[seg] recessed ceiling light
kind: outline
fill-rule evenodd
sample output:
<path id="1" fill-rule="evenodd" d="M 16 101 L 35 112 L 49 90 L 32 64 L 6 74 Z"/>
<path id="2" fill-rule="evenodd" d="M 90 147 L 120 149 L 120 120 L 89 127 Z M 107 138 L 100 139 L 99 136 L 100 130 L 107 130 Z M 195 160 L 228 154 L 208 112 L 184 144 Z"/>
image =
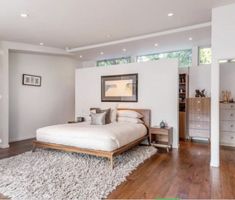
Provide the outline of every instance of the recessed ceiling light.
<path id="1" fill-rule="evenodd" d="M 26 13 L 22 13 L 19 15 L 23 18 L 27 18 L 28 16 L 28 14 Z"/>
<path id="2" fill-rule="evenodd" d="M 174 16 L 174 13 L 168 13 L 168 17 L 170 17 Z"/>
<path id="3" fill-rule="evenodd" d="M 40 46 L 43 46 L 45 44 L 41 42 L 40 44 L 39 42 Z"/>
<path id="4" fill-rule="evenodd" d="M 104 53 L 105 52 L 100 52 L 100 55 L 103 55 Z"/>
<path id="5" fill-rule="evenodd" d="M 81 55 L 78 57 L 82 58 L 84 56 Z"/>
<path id="6" fill-rule="evenodd" d="M 188 38 L 190 42 L 191 41 L 194 39 L 191 37 Z"/>
<path id="7" fill-rule="evenodd" d="M 107 38 L 111 38 L 111 35 L 109 34 L 106 35 Z"/>
<path id="8" fill-rule="evenodd" d="M 124 48 L 123 47 L 122 51 L 125 52 L 128 50 Z"/>
<path id="9" fill-rule="evenodd" d="M 158 45 L 158 43 L 155 43 L 154 46 L 157 47 Z"/>

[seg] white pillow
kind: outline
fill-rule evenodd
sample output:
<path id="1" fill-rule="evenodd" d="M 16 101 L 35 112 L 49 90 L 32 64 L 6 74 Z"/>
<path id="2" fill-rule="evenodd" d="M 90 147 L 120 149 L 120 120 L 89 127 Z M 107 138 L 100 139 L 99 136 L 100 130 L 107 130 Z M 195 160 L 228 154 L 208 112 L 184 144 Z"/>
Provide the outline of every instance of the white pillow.
<path id="1" fill-rule="evenodd" d="M 118 117 L 118 122 L 127 122 L 139 124 L 141 123 L 142 125 L 144 123 L 141 119 L 137 118 L 123 117 Z"/>
<path id="2" fill-rule="evenodd" d="M 117 121 L 117 108 L 114 108 L 112 109 L 111 110 L 110 118 L 111 122 L 112 123 Z"/>
<path id="3" fill-rule="evenodd" d="M 118 113 L 118 117 L 122 117 L 137 118 L 144 118 L 142 117 L 144 116 L 139 113 L 135 111 L 131 110 L 119 110 L 117 111 Z"/>

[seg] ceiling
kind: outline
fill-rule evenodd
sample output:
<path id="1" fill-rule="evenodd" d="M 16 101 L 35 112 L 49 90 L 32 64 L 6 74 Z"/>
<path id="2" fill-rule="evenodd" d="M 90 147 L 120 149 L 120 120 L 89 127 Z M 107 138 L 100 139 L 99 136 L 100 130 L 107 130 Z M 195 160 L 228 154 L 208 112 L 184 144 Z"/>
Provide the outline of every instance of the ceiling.
<path id="1" fill-rule="evenodd" d="M 5 40 L 35 44 L 37 45 L 42 42 L 47 46 L 62 48 L 68 47 L 72 48 L 111 41 L 161 31 L 201 23 L 207 22 L 211 20 L 211 8 L 230 3 L 235 3 L 235 0 L 15 0 L 14 2 L 9 0 L 0 0 L 0 40 Z M 141 44 L 137 42 L 136 53 L 141 53 L 138 46 Z M 20 17 L 21 13 L 29 14 L 27 18 Z M 175 15 L 172 17 L 168 17 L 167 14 L 171 12 Z"/>
<path id="2" fill-rule="evenodd" d="M 89 60 L 100 60 L 112 58 L 124 57 L 140 55 L 144 55 L 154 53 L 171 51 L 178 50 L 189 49 L 195 46 L 211 46 L 211 27 L 202 28 L 188 31 L 187 31 L 155 37 L 147 39 L 134 41 L 132 42 L 128 42 L 120 44 L 86 50 L 77 52 L 76 57 L 80 60 L 84 61 Z M 193 40 L 189 40 L 190 37 Z M 156 43 L 159 46 L 155 46 Z M 103 52 L 103 55 L 100 54 Z M 125 49 L 125 51 L 122 50 Z M 82 56 L 82 58 L 79 57 Z"/>

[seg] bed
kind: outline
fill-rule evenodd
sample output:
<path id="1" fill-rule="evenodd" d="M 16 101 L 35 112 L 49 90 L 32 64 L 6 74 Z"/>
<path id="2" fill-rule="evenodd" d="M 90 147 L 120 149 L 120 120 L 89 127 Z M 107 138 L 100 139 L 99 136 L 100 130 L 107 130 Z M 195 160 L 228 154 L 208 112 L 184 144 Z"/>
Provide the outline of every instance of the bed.
<path id="1" fill-rule="evenodd" d="M 126 122 L 115 122 L 110 124 L 104 125 L 91 125 L 87 122 L 71 124 L 63 124 L 57 125 L 41 128 L 37 130 L 36 139 L 33 143 L 33 152 L 37 148 L 46 148 L 59 150 L 71 152 L 83 153 L 93 155 L 110 159 L 111 163 L 111 169 L 114 165 L 113 160 L 114 156 L 118 155 L 135 146 L 139 144 L 147 138 L 149 142 L 148 132 L 150 124 L 150 110 L 144 109 L 118 109 L 121 110 L 133 110 L 143 115 L 144 124 L 137 124 Z"/>

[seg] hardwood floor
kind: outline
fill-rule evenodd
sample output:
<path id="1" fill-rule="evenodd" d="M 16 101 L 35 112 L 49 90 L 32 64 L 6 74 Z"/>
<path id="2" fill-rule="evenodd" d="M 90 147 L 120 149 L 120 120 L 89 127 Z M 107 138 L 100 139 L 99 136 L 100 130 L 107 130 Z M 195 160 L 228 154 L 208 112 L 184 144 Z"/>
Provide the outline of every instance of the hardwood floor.
<path id="1" fill-rule="evenodd" d="M 221 168 L 212 168 L 209 166 L 210 160 L 210 149 L 208 144 L 204 144 L 187 142 L 180 142 L 180 149 L 167 153 L 163 150 L 159 151 L 158 153 L 141 165 L 129 176 L 127 181 L 118 186 L 116 190 L 111 193 L 108 198 L 113 199 L 127 199 L 129 198 L 134 199 L 173 198 L 177 197 L 180 198 L 208 199 L 212 198 L 214 199 L 218 198 L 229 199 L 235 198 L 235 149 L 221 147 Z M 26 140 L 19 142 L 11 143 L 9 148 L 0 150 L 0 159 L 16 155 L 32 149 L 31 140 Z"/>
<path id="2" fill-rule="evenodd" d="M 0 149 L 0 159 L 6 158 L 9 157 L 23 153 L 32 149 L 32 143 L 33 139 L 29 139 L 27 140 L 20 141 L 18 142 L 14 142 L 10 143 L 10 148 L 2 149 Z"/>

